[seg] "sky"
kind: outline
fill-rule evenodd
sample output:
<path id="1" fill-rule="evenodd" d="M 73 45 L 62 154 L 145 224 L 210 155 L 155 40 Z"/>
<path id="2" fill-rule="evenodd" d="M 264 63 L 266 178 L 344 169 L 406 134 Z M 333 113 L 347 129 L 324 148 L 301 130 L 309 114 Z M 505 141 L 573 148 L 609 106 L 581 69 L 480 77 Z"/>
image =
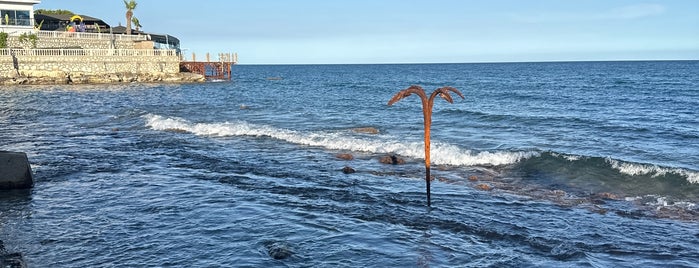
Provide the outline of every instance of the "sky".
<path id="1" fill-rule="evenodd" d="M 240 64 L 349 64 L 372 63 L 440 63 L 630 60 L 699 60 L 699 0 L 652 0 L 648 1 L 616 0 L 491 0 L 487 1 L 457 0 L 211 0 L 190 1 L 137 0 L 138 5 L 134 13 L 143 26 L 141 30 L 152 33 L 165 33 L 178 37 L 185 54 L 189 59 L 194 51 L 200 60 L 205 53 L 237 53 Z M 112 26 L 125 25 L 125 10 L 123 0 L 43 0 L 34 9 L 67 9 L 79 14 L 100 18 Z"/>

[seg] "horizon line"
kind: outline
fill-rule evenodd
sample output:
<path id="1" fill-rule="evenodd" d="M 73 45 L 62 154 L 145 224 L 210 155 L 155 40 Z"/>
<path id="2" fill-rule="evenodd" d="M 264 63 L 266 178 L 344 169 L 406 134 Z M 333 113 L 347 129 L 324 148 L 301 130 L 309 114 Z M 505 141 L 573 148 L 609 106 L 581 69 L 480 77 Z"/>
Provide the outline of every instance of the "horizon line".
<path id="1" fill-rule="evenodd" d="M 699 61 L 699 59 L 621 59 L 617 60 L 551 60 L 529 61 L 484 61 L 462 62 L 398 62 L 392 63 L 388 62 L 384 63 L 246 63 L 239 63 L 234 65 L 262 66 L 265 65 L 418 65 L 425 64 L 423 65 L 438 64 L 502 64 L 525 63 L 575 63 L 598 62 L 657 62 L 680 61 Z"/>

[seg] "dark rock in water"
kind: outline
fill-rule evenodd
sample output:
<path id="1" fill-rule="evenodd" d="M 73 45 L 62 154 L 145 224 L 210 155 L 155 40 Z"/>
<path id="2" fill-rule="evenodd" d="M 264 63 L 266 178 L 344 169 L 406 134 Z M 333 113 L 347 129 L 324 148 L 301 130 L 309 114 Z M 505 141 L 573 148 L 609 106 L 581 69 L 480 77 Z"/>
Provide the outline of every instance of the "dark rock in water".
<path id="1" fill-rule="evenodd" d="M 20 152 L 16 152 L 0 151 L 0 190 L 5 189 L 22 189 L 31 188 L 33 185 L 32 171 L 26 153 Z"/>
<path id="2" fill-rule="evenodd" d="M 358 133 L 371 134 L 378 134 L 379 132 L 379 130 L 375 128 L 371 127 L 361 127 L 359 128 L 355 128 L 351 130 Z"/>
<path id="3" fill-rule="evenodd" d="M 167 128 L 169 129 L 165 129 L 165 131 L 177 133 L 188 133 L 188 131 L 186 130 L 175 128 Z"/>
<path id="4" fill-rule="evenodd" d="M 492 190 L 492 187 L 490 185 L 486 184 L 479 184 L 475 187 L 478 189 L 486 191 Z"/>
<path id="5" fill-rule="evenodd" d="M 354 173 L 356 172 L 352 167 L 346 166 L 342 169 L 342 171 L 343 173 L 348 174 Z"/>
<path id="6" fill-rule="evenodd" d="M 268 255 L 274 259 L 280 260 L 281 259 L 285 259 L 289 257 L 293 254 L 288 244 L 281 242 L 275 242 L 268 245 L 267 244 Z"/>
<path id="7" fill-rule="evenodd" d="M 0 257 L 0 267 L 5 268 L 25 268 L 26 266 L 23 257 L 21 253 L 9 253 L 11 254 L 7 254 Z"/>
<path id="8" fill-rule="evenodd" d="M 8 253 L 4 246 L 3 242 L 0 239 L 0 267 L 5 268 L 26 268 L 26 265 L 24 261 L 23 256 L 21 253 Z"/>
<path id="9" fill-rule="evenodd" d="M 335 156 L 340 159 L 345 160 L 353 160 L 354 158 L 352 154 L 346 153 L 342 153 L 340 154 L 336 154 Z"/>
<path id="10" fill-rule="evenodd" d="M 479 180 L 477 176 L 476 175 L 472 175 L 468 177 L 468 180 L 471 181 L 477 181 Z"/>
<path id="11" fill-rule="evenodd" d="M 391 164 L 396 165 L 401 164 L 405 164 L 405 160 L 396 156 L 397 155 L 388 155 L 380 158 L 380 163 L 387 164 Z"/>
<path id="12" fill-rule="evenodd" d="M 612 193 L 607 192 L 604 192 L 597 194 L 597 197 L 602 199 L 611 200 L 618 200 L 622 199 L 617 195 Z"/>

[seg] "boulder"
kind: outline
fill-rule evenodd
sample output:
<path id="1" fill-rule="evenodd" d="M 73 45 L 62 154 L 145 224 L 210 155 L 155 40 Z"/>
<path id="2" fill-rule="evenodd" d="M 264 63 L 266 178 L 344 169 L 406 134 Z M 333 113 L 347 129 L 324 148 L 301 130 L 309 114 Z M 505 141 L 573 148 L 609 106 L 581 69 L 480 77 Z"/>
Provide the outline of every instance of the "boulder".
<path id="1" fill-rule="evenodd" d="M 375 128 L 371 127 L 358 127 L 360 128 L 355 128 L 351 130 L 358 133 L 371 134 L 378 134 L 379 132 L 379 130 Z"/>
<path id="2" fill-rule="evenodd" d="M 343 174 L 344 173 L 347 174 L 351 174 L 356 172 L 352 167 L 346 166 L 342 169 Z"/>
<path id="3" fill-rule="evenodd" d="M 405 164 L 405 160 L 402 159 L 395 155 L 387 155 L 382 157 L 381 157 L 379 161 L 384 164 L 391 164 L 396 165 L 401 164 Z"/>
<path id="4" fill-rule="evenodd" d="M 0 267 L 6 268 L 19 268 L 26 267 L 23 257 L 21 253 L 9 253 L 4 246 L 4 244 L 2 240 L 0 240 Z"/>
<path id="5" fill-rule="evenodd" d="M 339 153 L 341 154 L 336 154 L 335 156 L 340 159 L 345 160 L 353 160 L 354 158 L 352 154 L 346 153 Z"/>
<path id="6" fill-rule="evenodd" d="M 492 187 L 490 185 L 486 184 L 478 184 L 477 186 L 476 184 L 476 188 L 481 190 L 488 191 L 492 190 Z"/>
<path id="7" fill-rule="evenodd" d="M 5 189 L 18 189 L 31 188 L 33 185 L 32 171 L 26 153 L 20 152 L 16 152 L 0 151 L 0 190 Z"/>
<path id="8" fill-rule="evenodd" d="M 289 257 L 293 254 L 290 247 L 287 243 L 281 242 L 275 242 L 266 246 L 268 255 L 274 259 L 278 260 L 285 259 Z"/>

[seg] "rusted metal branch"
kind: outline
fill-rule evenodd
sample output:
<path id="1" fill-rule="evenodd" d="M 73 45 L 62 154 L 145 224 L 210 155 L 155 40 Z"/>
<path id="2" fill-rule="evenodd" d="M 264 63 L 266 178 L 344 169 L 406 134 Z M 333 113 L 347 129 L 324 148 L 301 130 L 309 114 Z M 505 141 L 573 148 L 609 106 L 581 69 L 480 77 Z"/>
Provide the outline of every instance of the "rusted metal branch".
<path id="1" fill-rule="evenodd" d="M 421 98 L 424 118 L 424 135 L 425 153 L 426 183 L 427 204 L 431 207 L 430 182 L 431 177 L 430 174 L 430 138 L 431 116 L 435 97 L 438 95 L 450 103 L 453 103 L 453 99 L 449 92 L 453 92 L 464 99 L 463 94 L 455 88 L 451 87 L 441 87 L 432 92 L 429 98 L 429 100 L 423 88 L 417 85 L 413 85 L 400 91 L 391 98 L 388 103 L 389 106 L 399 101 L 400 100 L 413 94 L 417 94 Z"/>

